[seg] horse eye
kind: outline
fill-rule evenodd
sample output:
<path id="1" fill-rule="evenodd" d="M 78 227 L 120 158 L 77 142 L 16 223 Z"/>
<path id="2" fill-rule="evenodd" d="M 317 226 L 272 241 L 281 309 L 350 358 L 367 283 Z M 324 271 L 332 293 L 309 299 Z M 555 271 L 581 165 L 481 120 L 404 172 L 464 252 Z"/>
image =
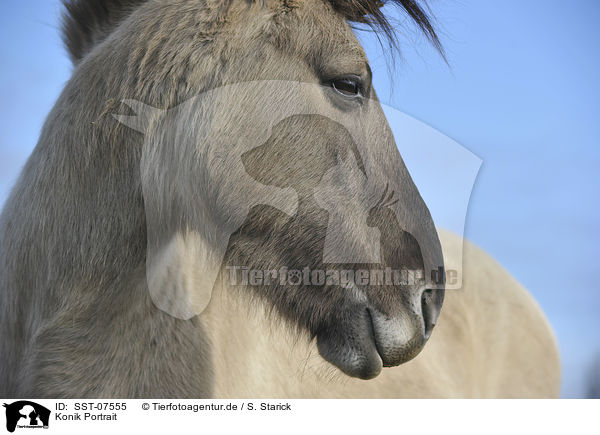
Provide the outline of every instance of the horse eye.
<path id="1" fill-rule="evenodd" d="M 331 81 L 331 86 L 339 93 L 347 97 L 356 97 L 361 95 L 362 91 L 362 87 L 360 81 L 356 79 L 350 78 L 342 78 L 340 79 L 335 79 Z"/>

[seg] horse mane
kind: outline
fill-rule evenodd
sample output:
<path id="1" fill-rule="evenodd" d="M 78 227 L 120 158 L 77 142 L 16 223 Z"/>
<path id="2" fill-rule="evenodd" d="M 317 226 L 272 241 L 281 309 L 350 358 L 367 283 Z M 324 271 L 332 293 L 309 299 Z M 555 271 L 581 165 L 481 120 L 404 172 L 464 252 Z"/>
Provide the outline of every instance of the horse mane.
<path id="1" fill-rule="evenodd" d="M 433 26 L 431 17 L 428 12 L 426 1 L 412 0 L 328 0 L 335 10 L 345 16 L 347 20 L 369 25 L 374 31 L 382 33 L 386 36 L 393 46 L 396 47 L 396 38 L 395 29 L 382 11 L 382 7 L 387 3 L 391 3 L 397 6 L 405 12 L 408 16 L 418 27 L 439 52 L 444 56 L 444 50 Z"/>
<path id="2" fill-rule="evenodd" d="M 139 6 L 148 0 L 63 0 L 64 7 L 62 27 L 63 33 L 63 40 L 74 64 L 80 60 L 95 46 L 101 42 L 125 19 Z"/>
<path id="3" fill-rule="evenodd" d="M 73 63 L 77 63 L 98 44 L 102 42 L 112 31 L 138 7 L 149 0 L 62 0 L 65 8 L 63 15 L 63 39 Z M 348 21 L 366 24 L 376 31 L 385 35 L 395 48 L 396 38 L 393 27 L 381 9 L 385 1 L 375 0 L 323 0 L 329 2 L 335 11 L 343 15 Z M 398 5 L 420 29 L 443 56 L 443 50 L 430 18 L 424 1 L 416 0 L 391 0 L 387 3 Z M 285 4 L 288 0 L 282 0 Z"/>

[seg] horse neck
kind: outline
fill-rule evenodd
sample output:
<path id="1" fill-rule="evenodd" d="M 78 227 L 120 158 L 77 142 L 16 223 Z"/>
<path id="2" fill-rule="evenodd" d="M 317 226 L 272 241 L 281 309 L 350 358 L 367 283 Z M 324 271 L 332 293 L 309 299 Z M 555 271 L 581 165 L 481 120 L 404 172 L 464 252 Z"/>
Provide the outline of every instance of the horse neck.
<path id="1" fill-rule="evenodd" d="M 111 280 L 136 267 L 143 261 L 145 242 L 145 221 L 139 176 L 139 154 L 142 138 L 139 133 L 125 131 L 110 115 L 113 102 L 101 100 L 96 95 L 111 95 L 105 84 L 84 77 L 76 72 L 65 88 L 45 122 L 39 141 L 27 162 L 3 211 L 0 229 L 2 236 L 2 258 L 12 258 L 13 266 L 3 267 L 5 276 L 15 287 L 28 286 L 27 293 L 45 292 L 46 297 L 81 283 L 88 287 L 96 280 Z M 19 276 L 27 276 L 28 283 L 16 282 Z M 28 274 L 19 273 L 15 264 L 19 264 Z"/>
<path id="2" fill-rule="evenodd" d="M 317 395 L 317 385 L 314 381 L 316 373 L 327 373 L 327 369 L 323 370 L 325 363 L 319 356 L 315 346 L 306 335 L 293 330 L 268 309 L 266 304 L 247 294 L 248 290 L 235 287 L 228 287 L 216 284 L 209 305 L 200 317 L 211 344 L 211 357 L 214 369 L 214 393 L 216 397 L 283 397 L 291 395 Z"/>

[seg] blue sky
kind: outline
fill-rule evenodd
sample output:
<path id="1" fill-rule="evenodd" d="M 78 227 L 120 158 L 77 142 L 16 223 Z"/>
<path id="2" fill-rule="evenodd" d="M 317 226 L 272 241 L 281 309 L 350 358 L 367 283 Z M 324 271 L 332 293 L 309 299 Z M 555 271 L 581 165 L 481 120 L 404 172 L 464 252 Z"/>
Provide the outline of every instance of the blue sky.
<path id="1" fill-rule="evenodd" d="M 464 235 L 494 256 L 533 293 L 550 319 L 558 338 L 563 364 L 563 397 L 579 397 L 585 389 L 584 376 L 595 354 L 600 353 L 600 266 L 600 208 L 598 204 L 600 181 L 600 30 L 600 2 L 589 0 L 560 1 L 554 0 L 503 1 L 433 0 L 429 3 L 437 16 L 450 67 L 410 28 L 401 37 L 403 53 L 392 66 L 372 36 L 360 33 L 375 74 L 375 86 L 381 101 L 418 119 L 458 142 L 483 160 L 470 203 Z M 0 19 L 1 52 L 0 89 L 4 104 L 0 105 L 0 204 L 3 200 L 36 142 L 43 121 L 69 76 L 71 67 L 59 38 L 59 0 L 31 0 L 3 4 Z"/>
<path id="2" fill-rule="evenodd" d="M 599 177 L 600 155 L 600 34 L 600 2 L 582 0 L 566 3 L 555 0 L 507 0 L 499 2 L 433 0 L 430 4 L 437 16 L 450 64 L 449 68 L 422 39 L 409 32 L 403 46 L 403 59 L 398 59 L 391 75 L 373 38 L 363 38 L 376 75 L 375 86 L 384 102 L 419 119 L 460 143 L 483 160 L 468 210 L 465 235 L 494 256 L 532 292 L 550 319 L 558 338 L 563 364 L 563 397 L 578 397 L 585 391 L 584 376 L 594 355 L 600 351 L 600 286 L 599 282 L 600 236 Z"/>

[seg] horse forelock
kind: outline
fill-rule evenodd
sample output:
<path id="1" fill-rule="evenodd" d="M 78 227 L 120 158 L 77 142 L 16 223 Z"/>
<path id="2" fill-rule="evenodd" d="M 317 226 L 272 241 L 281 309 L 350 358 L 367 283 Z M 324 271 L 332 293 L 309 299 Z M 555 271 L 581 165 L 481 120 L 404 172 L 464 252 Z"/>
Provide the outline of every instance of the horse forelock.
<path id="1" fill-rule="evenodd" d="M 109 35 L 136 9 L 150 0 L 62 0 L 65 8 L 63 15 L 63 39 L 73 62 L 77 63 L 98 44 L 102 42 Z M 443 51 L 424 2 L 417 0 L 394 0 L 383 2 L 379 0 L 322 0 L 349 21 L 366 24 L 376 31 L 386 36 L 393 46 L 397 45 L 394 29 L 382 9 L 385 3 L 390 3 L 399 6 L 443 55 Z M 262 0 L 262 3 L 281 3 L 281 10 L 289 11 L 297 7 L 300 2 L 295 0 L 276 0 L 270 1 Z M 225 13 L 233 1 L 229 0 L 220 3 L 218 8 L 203 1 L 210 8 Z M 199 3 L 204 0 L 191 0 Z M 248 3 L 259 3 L 255 0 Z"/>

